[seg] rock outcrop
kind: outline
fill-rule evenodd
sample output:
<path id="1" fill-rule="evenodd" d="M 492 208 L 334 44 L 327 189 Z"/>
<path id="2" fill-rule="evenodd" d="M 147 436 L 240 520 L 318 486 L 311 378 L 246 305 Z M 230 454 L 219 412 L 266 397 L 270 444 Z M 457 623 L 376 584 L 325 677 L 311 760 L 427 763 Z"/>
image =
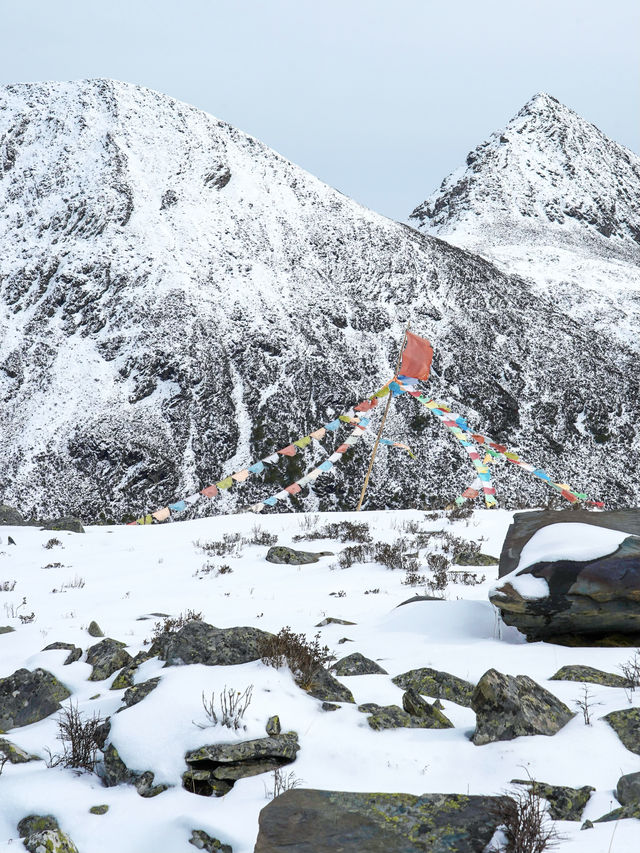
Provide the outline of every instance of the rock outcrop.
<path id="1" fill-rule="evenodd" d="M 149 657 L 157 656 L 169 666 L 197 663 L 211 666 L 222 665 L 236 665 L 259 659 L 261 655 L 259 645 L 272 635 L 253 627 L 239 627 L 220 629 L 201 621 L 191 621 L 177 631 L 164 633 L 154 641 L 149 650 Z"/>
<path id="2" fill-rule="evenodd" d="M 392 679 L 393 683 L 404 690 L 412 689 L 419 693 L 433 698 L 449 700 L 470 708 L 474 685 L 468 681 L 446 672 L 424 667 L 399 674 Z"/>
<path id="3" fill-rule="evenodd" d="M 482 853 L 492 837 L 500 821 L 495 815 L 505 797 L 466 796 L 454 794 L 427 794 L 420 796 L 397 793 L 364 793 L 295 789 L 287 791 L 261 810 L 259 820 L 259 831 L 254 853 L 335 853 L 339 850 L 345 853 L 462 853 Z"/>
<path id="4" fill-rule="evenodd" d="M 555 735 L 574 715 L 566 705 L 526 675 L 510 676 L 491 669 L 482 676 L 473 693 L 471 706 L 476 713 L 476 729 L 471 739 L 478 745 L 530 735 Z"/>
<path id="5" fill-rule="evenodd" d="M 626 748 L 633 753 L 640 755 L 640 708 L 630 708 L 617 711 L 611 712 L 602 718 L 610 724 Z"/>
<path id="6" fill-rule="evenodd" d="M 549 804 L 549 817 L 554 820 L 579 821 L 592 793 L 596 789 L 591 786 L 583 786 L 579 788 L 549 784 L 532 780 L 513 779 L 511 783 L 533 788 L 537 795 L 547 800 Z"/>

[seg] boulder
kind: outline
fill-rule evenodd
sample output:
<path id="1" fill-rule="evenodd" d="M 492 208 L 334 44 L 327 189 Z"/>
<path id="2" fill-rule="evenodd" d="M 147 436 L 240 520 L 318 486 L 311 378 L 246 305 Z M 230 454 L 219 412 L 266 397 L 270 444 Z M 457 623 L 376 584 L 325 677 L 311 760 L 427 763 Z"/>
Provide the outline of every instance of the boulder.
<path id="1" fill-rule="evenodd" d="M 636 644 L 640 637 L 640 536 L 628 536 L 609 554 L 587 560 L 557 559 L 537 562 L 503 577 L 489 593 L 490 601 L 500 609 L 504 623 L 518 628 L 530 641 L 545 640 L 571 645 L 607 644 L 612 645 Z M 603 539 L 612 532 L 602 530 Z"/>
<path id="2" fill-rule="evenodd" d="M 273 736 L 281 734 L 281 723 L 278 715 L 274 715 L 269 718 L 266 725 L 266 731 L 268 736 Z"/>
<path id="3" fill-rule="evenodd" d="M 15 631 L 14 627 L 8 626 L 0 626 L 0 635 L 10 633 Z"/>
<path id="4" fill-rule="evenodd" d="M 382 706 L 375 703 L 366 703 L 358 706 L 358 710 L 369 715 L 367 721 L 370 727 L 375 731 L 399 728 L 418 728 L 433 729 L 452 728 L 453 724 L 439 711 L 429 706 L 430 711 L 413 714 L 396 705 Z"/>
<path id="5" fill-rule="evenodd" d="M 607 686 L 624 688 L 628 686 L 628 680 L 620 675 L 606 672 L 589 666 L 579 665 L 568 665 L 560 668 L 550 679 L 585 683 L 589 683 Z"/>
<path id="6" fill-rule="evenodd" d="M 549 802 L 549 817 L 554 820 L 579 821 L 592 793 L 596 789 L 590 786 L 584 786 L 580 788 L 574 788 L 566 786 L 553 785 L 532 780 L 522 780 L 514 779 L 511 784 L 523 785 L 535 789 L 535 793 Z"/>
<path id="7" fill-rule="evenodd" d="M 0 679 L 0 733 L 15 727 L 25 726 L 45 718 L 61 708 L 60 702 L 72 695 L 50 672 L 42 669 L 29 670 L 20 668 L 10 676 Z"/>
<path id="8" fill-rule="evenodd" d="M 26 524 L 25 519 L 19 511 L 8 505 L 0 504 L 0 526 L 21 526 Z"/>
<path id="9" fill-rule="evenodd" d="M 141 772 L 130 770 L 120 756 L 114 744 L 110 743 L 106 748 L 104 754 L 104 761 L 101 773 L 104 787 L 112 787 L 122 784 L 133 784 L 139 795 L 145 798 L 151 798 L 167 790 L 168 785 L 153 785 L 154 775 L 153 771 L 145 771 Z"/>
<path id="10" fill-rule="evenodd" d="M 125 710 L 125 708 L 131 707 L 141 701 L 158 686 L 161 677 L 155 677 L 136 685 L 134 685 L 126 689 L 123 698 L 125 707 L 118 710 Z"/>
<path id="11" fill-rule="evenodd" d="M 594 821 L 594 823 L 611 822 L 629 818 L 640 819 L 640 804 L 636 803 L 632 803 L 613 810 Z"/>
<path id="12" fill-rule="evenodd" d="M 47 521 L 43 523 L 42 529 L 50 531 L 66 531 L 78 533 L 85 533 L 81 520 L 71 516 L 63 516 L 58 518 Z"/>
<path id="13" fill-rule="evenodd" d="M 254 853 L 364 853 L 481 853 L 489 843 L 499 823 L 498 813 L 500 803 L 509 799 L 504 797 L 466 796 L 455 794 L 428 794 L 419 796 L 397 793 L 365 793 L 311 790 L 298 788 L 287 791 L 263 808 L 259 817 L 259 831 Z"/>
<path id="14" fill-rule="evenodd" d="M 404 690 L 412 689 L 421 694 L 436 698 L 448 700 L 467 707 L 471 707 L 471 699 L 474 689 L 474 684 L 449 673 L 429 668 L 419 668 L 395 676 L 392 680 L 394 684 Z"/>
<path id="15" fill-rule="evenodd" d="M 202 830 L 192 830 L 192 835 L 188 842 L 198 849 L 203 850 L 207 853 L 232 853 L 232 849 L 230 845 L 224 844 L 217 839 L 212 837 Z"/>
<path id="16" fill-rule="evenodd" d="M 293 762 L 300 747 L 297 734 L 293 731 L 263 738 L 240 742 L 208 745 L 189 752 L 184 757 L 189 768 L 183 775 L 183 787 L 190 792 L 206 796 L 222 796 L 230 790 L 238 779 L 244 778 L 271 771 Z"/>
<path id="17" fill-rule="evenodd" d="M 471 740 L 477 745 L 529 735 L 555 735 L 574 715 L 565 704 L 530 678 L 524 675 L 512 676 L 490 669 L 482 676 L 473 693 L 471 706 L 476 713 L 476 728 Z"/>
<path id="18" fill-rule="evenodd" d="M 77 848 L 73 842 L 59 827 L 57 820 L 52 816 L 29 815 L 18 823 L 18 832 L 23 841 L 24 847 L 31 853 L 78 853 Z"/>
<path id="19" fill-rule="evenodd" d="M 617 783 L 616 792 L 616 796 L 619 802 L 623 805 L 640 804 L 640 771 L 635 773 L 627 774 L 620 777 Z"/>
<path id="20" fill-rule="evenodd" d="M 350 676 L 374 674 L 388 674 L 385 670 L 376 663 L 357 652 L 343 658 L 335 663 L 330 668 L 332 672 L 339 676 Z"/>
<path id="21" fill-rule="evenodd" d="M 6 739 L 0 738 L 0 757 L 4 757 L 11 764 L 16 764 L 27 763 L 36 760 L 40 760 L 38 756 L 29 754 Z"/>
<path id="22" fill-rule="evenodd" d="M 42 651 L 53 650 L 67 650 L 70 652 L 64 662 L 64 665 L 68 665 L 79 660 L 82 655 L 82 649 L 70 643 L 58 642 L 54 642 L 45 647 Z"/>
<path id="23" fill-rule="evenodd" d="M 94 667 L 88 681 L 102 681 L 132 661 L 131 655 L 125 651 L 125 643 L 110 638 L 106 638 L 100 642 L 90 647 L 87 651 L 86 661 Z"/>
<path id="24" fill-rule="evenodd" d="M 87 630 L 89 635 L 95 638 L 99 638 L 104 637 L 104 633 L 96 621 L 92 620 L 89 625 Z"/>
<path id="25" fill-rule="evenodd" d="M 633 753 L 640 755 L 640 708 L 630 708 L 606 714 L 603 718 L 614 730 L 626 748 Z"/>
<path id="26" fill-rule="evenodd" d="M 431 728 L 449 728 L 453 727 L 451 721 L 438 709 L 424 700 L 417 692 L 410 688 L 403 694 L 402 701 L 403 709 L 412 716 L 420 718 L 431 722 Z"/>
<path id="27" fill-rule="evenodd" d="M 355 700 L 350 690 L 339 682 L 328 670 L 320 665 L 313 673 L 310 679 L 302 686 L 310 696 L 326 702 L 342 702 L 355 703 Z"/>
<path id="28" fill-rule="evenodd" d="M 306 564 L 317 563 L 322 556 L 333 556 L 333 552 L 316 552 L 300 551 L 284 546 L 272 546 L 269 550 L 266 556 L 266 561 L 276 564 L 305 565 Z"/>
<path id="29" fill-rule="evenodd" d="M 256 660 L 261 657 L 260 645 L 273 635 L 252 627 L 239 627 L 220 629 L 201 621 L 191 621 L 177 631 L 164 633 L 154 641 L 149 651 L 149 657 L 157 656 L 166 662 L 166 666 L 182 665 L 196 663 L 212 666 L 219 665 L 236 665 Z"/>

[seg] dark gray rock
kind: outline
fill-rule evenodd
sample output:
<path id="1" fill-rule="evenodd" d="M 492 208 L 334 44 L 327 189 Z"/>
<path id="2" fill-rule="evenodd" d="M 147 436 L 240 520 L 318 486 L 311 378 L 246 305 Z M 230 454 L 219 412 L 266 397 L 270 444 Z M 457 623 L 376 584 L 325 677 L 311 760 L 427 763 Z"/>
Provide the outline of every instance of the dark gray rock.
<path id="1" fill-rule="evenodd" d="M 200 621 L 191 621 L 178 631 L 165 633 L 154 641 L 149 651 L 151 657 L 156 656 L 165 661 L 167 666 L 197 663 L 208 665 L 236 665 L 259 659 L 261 654 L 259 645 L 274 635 L 252 627 L 239 627 L 220 629 Z"/>
<path id="2" fill-rule="evenodd" d="M 78 533 L 85 533 L 84 529 L 80 519 L 70 516 L 65 516 L 49 520 L 43 523 L 42 529 L 52 531 L 66 531 Z"/>
<path id="3" fill-rule="evenodd" d="M 503 577 L 499 585 L 493 589 L 489 597 L 492 603 L 500 609 L 504 622 L 517 628 L 531 640 L 549 640 L 571 645 L 588 644 L 598 641 L 613 645 L 625 645 L 640 638 L 640 537 L 630 535 L 613 553 L 588 561 L 558 560 L 538 563 Z M 527 599 L 517 589 L 517 578 L 526 575 L 544 579 L 550 591 L 544 598 Z M 619 634 L 623 639 L 617 641 Z"/>
<path id="4" fill-rule="evenodd" d="M 616 792 L 616 796 L 619 802 L 623 805 L 640 804 L 640 772 L 634 772 L 636 773 L 626 774 L 620 777 L 617 783 Z"/>
<path id="5" fill-rule="evenodd" d="M 431 728 L 450 728 L 454 726 L 451 722 L 440 710 L 426 702 L 417 692 L 410 688 L 403 694 L 402 701 L 403 709 L 413 717 L 417 717 L 431 723 Z"/>
<path id="6" fill-rule="evenodd" d="M 597 684 L 599 685 L 624 688 L 628 686 L 628 680 L 622 676 L 612 673 L 605 672 L 589 666 L 579 665 L 567 665 L 560 668 L 549 680 L 558 680 Z"/>
<path id="7" fill-rule="evenodd" d="M 474 689 L 474 685 L 463 679 L 449 673 L 425 667 L 409 671 L 395 676 L 392 680 L 394 684 L 404 690 L 412 689 L 419 693 L 435 698 L 445 699 L 467 707 L 471 707 L 471 699 Z"/>
<path id="8" fill-rule="evenodd" d="M 328 702 L 322 702 L 321 709 L 326 712 L 334 711 L 339 710 L 341 706 L 334 703 Z"/>
<path id="9" fill-rule="evenodd" d="M 24 518 L 20 512 L 14 508 L 8 505 L 0 504 L 0 526 L 21 526 L 26 524 Z"/>
<path id="10" fill-rule="evenodd" d="M 123 701 L 126 708 L 131 707 L 141 701 L 153 691 L 158 685 L 160 681 L 160 677 L 156 677 L 147 680 L 139 684 L 132 686 L 125 690 Z M 124 707 L 118 710 L 125 710 Z"/>
<path id="11" fill-rule="evenodd" d="M 411 728 L 440 729 L 453 727 L 452 723 L 440 712 L 435 709 L 433 715 L 428 712 L 419 714 L 412 714 L 396 705 L 381 706 L 376 703 L 366 703 L 358 706 L 358 710 L 369 715 L 367 721 L 370 727 L 376 731 L 399 728 Z"/>
<path id="12" fill-rule="evenodd" d="M 262 809 L 259 818 L 259 831 L 254 853 L 366 853 L 481 853 L 490 841 L 500 821 L 496 814 L 508 798 L 500 797 L 465 796 L 454 794 L 430 794 L 419 796 L 396 793 L 362 793 L 298 789 L 286 791 Z"/>
<path id="13" fill-rule="evenodd" d="M 148 770 L 140 772 L 129 769 L 121 758 L 115 745 L 111 743 L 106 747 L 101 772 L 103 783 L 106 787 L 112 787 L 122 784 L 133 784 L 139 795 L 145 798 L 151 798 L 167 790 L 168 786 L 163 784 L 154 786 L 154 773 Z"/>
<path id="14" fill-rule="evenodd" d="M 278 715 L 274 715 L 267 720 L 266 729 L 267 735 L 272 736 L 281 734 L 281 725 L 280 720 Z"/>
<path id="15" fill-rule="evenodd" d="M 89 808 L 89 813 L 91 814 L 100 816 L 106 814 L 109 810 L 109 804 L 100 804 L 99 805 L 93 806 Z"/>
<path id="16" fill-rule="evenodd" d="M 45 647 L 42 651 L 53 650 L 68 650 L 70 653 L 64 661 L 64 665 L 68 665 L 79 660 L 82 656 L 82 649 L 70 643 L 58 642 L 54 642 Z"/>
<path id="17" fill-rule="evenodd" d="M 358 624 L 347 620 L 334 617 L 326 617 L 320 622 L 315 625 L 315 627 L 324 627 L 331 624 L 348 625 L 353 625 Z"/>
<path id="18" fill-rule="evenodd" d="M 0 757 L 4 756 L 8 760 L 10 764 L 21 764 L 36 760 L 40 760 L 38 756 L 29 754 L 6 739 L 0 738 Z"/>
<path id="19" fill-rule="evenodd" d="M 116 690 L 129 688 L 134 686 L 134 679 L 139 666 L 150 657 L 150 653 L 146 651 L 142 651 L 137 653 L 135 657 L 116 675 L 110 687 L 111 690 Z"/>
<path id="20" fill-rule="evenodd" d="M 10 676 L 0 679 L 0 733 L 15 727 L 25 726 L 43 719 L 60 709 L 60 702 L 69 697 L 72 693 L 50 673 L 42 669 L 29 670 L 20 668 Z"/>
<path id="21" fill-rule="evenodd" d="M 619 711 L 611 712 L 602 718 L 610 724 L 626 748 L 633 753 L 640 755 L 640 708 L 630 708 Z"/>
<path id="22" fill-rule="evenodd" d="M 373 674 L 388 674 L 385 670 L 376 663 L 357 652 L 343 658 L 335 663 L 330 668 L 332 672 L 339 676 L 349 676 Z"/>
<path id="23" fill-rule="evenodd" d="M 230 790 L 238 779 L 244 778 L 275 770 L 294 761 L 299 748 L 298 736 L 294 731 L 281 734 L 242 742 L 207 745 L 189 752 L 184 757 L 189 768 L 183 775 L 183 787 L 190 792 L 206 796 L 222 796 Z"/>
<path id="24" fill-rule="evenodd" d="M 553 820 L 579 821 L 592 793 L 596 789 L 590 786 L 584 786 L 580 788 L 574 788 L 566 786 L 551 785 L 546 783 L 532 780 L 524 780 L 514 779 L 511 784 L 518 784 L 534 789 L 537 795 L 547 800 L 549 804 L 549 816 Z"/>
<path id="25" fill-rule="evenodd" d="M 125 651 L 125 643 L 107 638 L 87 649 L 86 661 L 94 667 L 88 681 L 102 681 L 132 661 L 131 655 Z"/>
<path id="26" fill-rule="evenodd" d="M 609 822 L 632 818 L 635 819 L 640 819 L 640 804 L 636 803 L 632 803 L 613 810 L 594 821 L 596 823 Z"/>
<path id="27" fill-rule="evenodd" d="M 316 552 L 300 551 L 284 546 L 274 546 L 269 549 L 265 559 L 270 563 L 281 564 L 301 565 L 308 564 L 317 563 L 321 557 L 328 556 L 333 556 L 333 553 L 325 551 L 321 552 Z"/>
<path id="28" fill-rule="evenodd" d="M 96 621 L 92 620 L 89 625 L 87 630 L 90 635 L 95 638 L 99 638 L 104 637 L 104 633 Z"/>
<path id="29" fill-rule="evenodd" d="M 15 630 L 13 627 L 9 626 L 0 626 L 0 635 L 3 634 L 14 632 Z"/>
<path id="30" fill-rule="evenodd" d="M 202 830 L 192 830 L 192 835 L 188 842 L 198 849 L 206 851 L 206 853 L 232 853 L 232 849 L 230 845 L 224 844 L 217 839 L 212 837 Z"/>
<path id="31" fill-rule="evenodd" d="M 423 601 L 444 601 L 445 599 L 441 596 L 435 596 L 423 594 L 416 594 L 410 598 L 405 600 L 396 606 L 398 607 Z"/>
<path id="32" fill-rule="evenodd" d="M 342 702 L 355 703 L 354 697 L 349 689 L 343 685 L 327 670 L 322 667 L 318 667 L 314 672 L 308 682 L 302 686 L 312 697 L 328 702 Z"/>
<path id="33" fill-rule="evenodd" d="M 494 669 L 490 669 L 481 678 L 473 693 L 471 706 L 476 713 L 476 729 L 471 740 L 478 746 L 496 741 L 507 740 L 526 735 L 553 735 L 563 727 L 574 715 L 566 705 L 527 676 L 511 676 L 500 673 Z"/>

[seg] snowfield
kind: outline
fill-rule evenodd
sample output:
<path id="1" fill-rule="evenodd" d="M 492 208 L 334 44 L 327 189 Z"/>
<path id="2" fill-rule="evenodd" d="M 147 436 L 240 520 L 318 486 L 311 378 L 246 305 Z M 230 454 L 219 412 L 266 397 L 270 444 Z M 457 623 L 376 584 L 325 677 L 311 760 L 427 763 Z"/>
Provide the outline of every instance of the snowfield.
<path id="1" fill-rule="evenodd" d="M 400 704 L 402 692 L 390 678 L 417 667 L 433 667 L 475 682 L 491 667 L 507 674 L 527 674 L 571 707 L 582 694 L 582 684 L 548 680 L 561 665 L 582 664 L 616 673 L 634 650 L 610 648 L 567 648 L 539 642 L 529 645 L 515 629 L 504 626 L 486 594 L 497 578 L 497 565 L 468 569 L 483 581 L 473 586 L 450 582 L 444 600 L 399 604 L 425 588 L 404 585 L 405 575 L 372 562 L 340 569 L 336 557 L 322 557 L 317 564 L 294 566 L 267 563 L 266 546 L 244 545 L 240 554 L 211 559 L 196 543 L 221 540 L 226 532 L 250 536 L 255 524 L 278 537 L 278 544 L 338 554 L 346 545 L 336 541 L 294 542 L 293 536 L 336 521 L 367 521 L 374 541 L 392 541 L 417 531 L 442 531 L 481 543 L 482 553 L 498 556 L 511 516 L 510 512 L 477 510 L 469 520 L 448 521 L 442 513 L 428 517 L 416 511 L 329 514 L 234 515 L 147 527 L 88 527 L 84 535 L 22 527 L 0 528 L 0 583 L 16 581 L 14 590 L 0 591 L 0 623 L 16 629 L 0 636 L 0 678 L 22 667 L 47 669 L 67 686 L 82 713 L 113 716 L 110 738 L 132 770 L 154 770 L 156 782 L 173 786 L 153 799 L 142 799 L 130 784 L 105 789 L 97 775 L 47 767 L 45 761 L 6 766 L 0 778 L 0 850 L 20 850 L 16 824 L 29 813 L 54 814 L 82 853 L 189 853 L 191 830 L 200 829 L 232 846 L 234 853 L 253 853 L 260 810 L 267 804 L 266 789 L 273 786 L 273 773 L 240 780 L 224 798 L 207 798 L 191 794 L 181 787 L 185 751 L 207 744 L 264 737 L 267 718 L 278 713 L 284 731 L 297 731 L 301 746 L 296 761 L 285 768 L 310 788 L 358 791 L 494 794 L 507 790 L 511 779 L 527 776 L 552 784 L 596 787 L 582 818 L 594 820 L 618 806 L 613 791 L 620 775 L 638 770 L 638 757 L 625 749 L 602 715 L 630 706 L 624 690 L 590 684 L 594 704 L 592 725 L 586 727 L 580 713 L 553 737 L 534 736 L 476 747 L 469 739 L 476 718 L 472 710 L 444 700 L 444 711 L 456 728 L 445 730 L 405 729 L 374 732 L 354 704 L 330 713 L 296 685 L 287 667 L 276 670 L 258 661 L 238 666 L 167 666 L 154 657 L 140 666 L 136 683 L 160 675 L 160 685 L 141 702 L 117 715 L 124 691 L 109 689 L 114 676 L 102 682 L 88 682 L 91 668 L 83 659 L 64 667 L 67 651 L 40 651 L 56 640 L 86 648 L 98 642 L 86 632 L 91 619 L 98 622 L 106 636 L 126 642 L 130 655 L 145 649 L 158 618 L 149 614 L 201 611 L 203 620 L 218 627 L 253 626 L 276 633 L 286 625 L 310 638 L 318 631 L 338 659 L 357 651 L 379 663 L 389 674 L 339 678 L 359 703 Z M 561 853 L 638 853 L 640 822 L 626 819 L 580 832 L 580 822 L 560 822 Z M 241 690 L 253 684 L 253 698 L 244 719 L 246 730 L 235 732 L 221 726 L 207 728 L 200 696 L 229 687 Z M 43 757 L 60 749 L 55 715 L 2 735 L 25 750 Z M 230 566 L 231 573 L 200 572 L 206 563 Z M 356 623 L 314 627 L 328 616 Z M 109 804 L 107 815 L 91 815 L 90 806 Z M 429 577 L 425 548 L 419 552 L 422 571 Z M 428 549 L 439 550 L 444 540 L 434 535 Z M 34 612 L 34 622 L 23 625 L 18 617 Z M 44 548 L 53 537 L 62 544 Z"/>

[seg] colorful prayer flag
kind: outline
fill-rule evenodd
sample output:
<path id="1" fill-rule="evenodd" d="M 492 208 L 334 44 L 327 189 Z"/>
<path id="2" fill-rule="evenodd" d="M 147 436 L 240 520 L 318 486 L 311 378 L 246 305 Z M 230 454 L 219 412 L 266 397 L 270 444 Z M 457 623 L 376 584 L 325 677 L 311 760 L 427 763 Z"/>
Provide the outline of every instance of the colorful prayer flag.
<path id="1" fill-rule="evenodd" d="M 412 333 L 407 330 L 406 337 L 406 344 L 402 357 L 399 374 L 416 379 L 426 381 L 429 377 L 433 353 L 433 349 L 429 341 Z"/>
<path id="2" fill-rule="evenodd" d="M 298 447 L 299 449 L 303 449 L 308 446 L 311 442 L 311 436 L 309 435 L 304 437 L 293 442 L 294 446 Z"/>
<path id="3" fill-rule="evenodd" d="M 249 469 L 244 469 L 231 475 L 233 479 L 238 482 L 244 482 L 249 476 Z"/>
<path id="4" fill-rule="evenodd" d="M 218 493 L 218 489 L 216 485 L 211 485 L 200 491 L 204 497 L 210 498 L 214 498 Z"/>
<path id="5" fill-rule="evenodd" d="M 160 522 L 165 520 L 170 517 L 170 511 L 168 507 L 165 507 L 153 513 L 152 514 L 153 518 Z"/>
<path id="6" fill-rule="evenodd" d="M 221 490 L 225 490 L 229 488 L 233 485 L 233 480 L 231 476 L 229 476 L 216 483 L 216 486 Z"/>
<path id="7" fill-rule="evenodd" d="M 263 472 L 265 467 L 263 461 L 258 461 L 258 462 L 250 466 L 248 470 L 253 474 L 259 474 Z"/>
<path id="8" fill-rule="evenodd" d="M 297 452 L 296 447 L 292 444 L 288 445 L 288 446 L 281 449 L 277 451 L 277 455 L 278 454 L 286 456 L 291 457 L 295 456 Z"/>
<path id="9" fill-rule="evenodd" d="M 185 500 L 181 500 L 177 502 L 168 505 L 170 510 L 177 512 L 181 512 L 186 510 L 187 506 Z"/>
<path id="10" fill-rule="evenodd" d="M 326 435 L 326 431 L 325 427 L 322 427 L 309 434 L 311 437 L 316 439 L 317 440 L 321 440 Z"/>

